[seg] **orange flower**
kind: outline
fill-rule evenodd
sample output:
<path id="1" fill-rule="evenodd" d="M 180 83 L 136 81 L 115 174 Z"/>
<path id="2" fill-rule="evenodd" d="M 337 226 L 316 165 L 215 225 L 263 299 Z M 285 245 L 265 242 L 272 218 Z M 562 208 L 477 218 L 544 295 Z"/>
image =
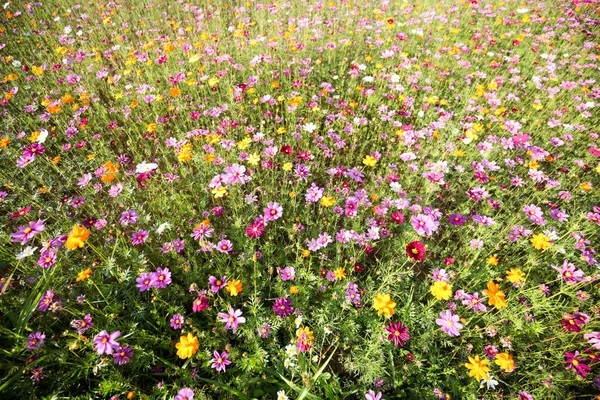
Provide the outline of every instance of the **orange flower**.
<path id="1" fill-rule="evenodd" d="M 240 293 L 242 292 L 242 282 L 239 280 L 234 279 L 227 282 L 227 286 L 226 286 L 225 290 L 230 293 L 231 296 L 236 296 Z"/>
<path id="2" fill-rule="evenodd" d="M 505 300 L 505 294 L 494 281 L 489 281 L 487 287 L 488 289 L 482 292 L 489 297 L 488 301 L 489 305 L 495 306 L 497 309 L 501 309 L 502 307 L 506 307 L 508 306 Z"/>
<path id="3" fill-rule="evenodd" d="M 199 345 L 198 338 L 192 335 L 192 333 L 188 333 L 187 336 L 181 336 L 180 341 L 176 345 L 177 350 L 178 348 L 177 355 L 182 359 L 190 358 L 198 351 Z"/>
<path id="4" fill-rule="evenodd" d="M 78 248 L 82 248 L 85 242 L 88 238 L 91 232 L 83 226 L 75 226 L 68 236 L 65 246 L 67 249 L 74 250 Z"/>

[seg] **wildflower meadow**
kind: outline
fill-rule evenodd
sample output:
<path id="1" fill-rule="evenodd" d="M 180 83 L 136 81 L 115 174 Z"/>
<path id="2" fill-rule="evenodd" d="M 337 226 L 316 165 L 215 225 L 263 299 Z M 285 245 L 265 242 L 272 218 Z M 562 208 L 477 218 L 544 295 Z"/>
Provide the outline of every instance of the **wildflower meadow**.
<path id="1" fill-rule="evenodd" d="M 600 6 L 598 0 L 337 0 L 333 1 L 117 0 L 4 0 L 0 21 L 0 399 L 307 399 L 520 399 L 600 399 Z"/>

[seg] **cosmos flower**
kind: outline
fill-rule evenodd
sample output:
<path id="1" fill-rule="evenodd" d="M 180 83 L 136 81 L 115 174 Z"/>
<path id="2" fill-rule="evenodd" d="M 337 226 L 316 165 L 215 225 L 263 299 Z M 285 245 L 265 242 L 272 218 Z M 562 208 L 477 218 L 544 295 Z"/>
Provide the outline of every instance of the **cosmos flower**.
<path id="1" fill-rule="evenodd" d="M 116 349 L 120 346 L 116 339 L 121 335 L 120 331 L 115 331 L 109 334 L 105 329 L 98 334 L 94 337 L 93 342 L 98 355 L 107 354 L 112 355 Z"/>

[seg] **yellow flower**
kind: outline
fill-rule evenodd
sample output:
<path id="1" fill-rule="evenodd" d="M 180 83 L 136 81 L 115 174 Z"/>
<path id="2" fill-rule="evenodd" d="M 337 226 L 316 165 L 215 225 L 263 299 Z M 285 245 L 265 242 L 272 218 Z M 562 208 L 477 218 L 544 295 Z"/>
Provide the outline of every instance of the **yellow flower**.
<path id="1" fill-rule="evenodd" d="M 219 82 L 219 79 L 215 77 L 208 79 L 208 85 L 212 87 L 216 86 Z"/>
<path id="2" fill-rule="evenodd" d="M 396 303 L 390 300 L 390 295 L 386 294 L 378 294 L 378 296 L 374 299 L 373 303 L 373 307 L 377 310 L 379 317 L 383 314 L 388 317 L 390 317 L 394 314 L 394 310 Z"/>
<path id="3" fill-rule="evenodd" d="M 37 76 L 40 76 L 44 74 L 44 70 L 43 67 L 32 66 L 32 73 Z"/>
<path id="4" fill-rule="evenodd" d="M 74 250 L 78 248 L 82 248 L 85 242 L 89 236 L 91 232 L 83 226 L 75 226 L 68 236 L 65 246 L 67 249 Z"/>
<path id="5" fill-rule="evenodd" d="M 304 250 L 302 250 L 302 257 L 304 258 L 308 258 L 310 255 L 310 251 L 306 249 Z"/>
<path id="6" fill-rule="evenodd" d="M 498 258 L 495 256 L 489 256 L 486 260 L 488 264 L 496 266 L 499 262 Z"/>
<path id="7" fill-rule="evenodd" d="M 325 207 L 330 207 L 336 204 L 335 200 L 333 196 L 323 196 L 320 200 L 320 204 Z"/>
<path id="8" fill-rule="evenodd" d="M 524 282 L 525 280 L 525 274 L 521 270 L 517 268 L 517 269 L 512 268 L 507 272 L 506 276 L 509 281 L 514 284 L 520 284 Z"/>
<path id="9" fill-rule="evenodd" d="M 260 155 L 256 153 L 254 153 L 248 157 L 248 163 L 254 166 L 258 165 L 258 163 L 260 160 Z"/>
<path id="10" fill-rule="evenodd" d="M 6 138 L 2 138 L 1 140 L 0 138 L 0 148 L 5 148 L 11 143 L 10 139 Z"/>
<path id="11" fill-rule="evenodd" d="M 313 331 L 311 331 L 309 327 L 303 327 L 305 328 L 301 328 L 297 329 L 297 336 L 298 338 L 302 337 L 304 333 L 306 334 L 306 338 L 310 341 L 314 341 L 314 335 Z"/>
<path id="12" fill-rule="evenodd" d="M 487 365 L 488 361 L 484 359 L 484 360 L 479 359 L 481 358 L 477 354 L 474 358 L 469 356 L 469 363 L 464 363 L 465 367 L 469 369 L 469 377 L 475 377 L 476 381 L 479 382 L 483 380 L 489 381 L 489 377 L 487 373 L 491 370 Z"/>
<path id="13" fill-rule="evenodd" d="M 90 268 L 86 268 L 88 269 L 79 272 L 77 277 L 76 282 L 80 282 L 90 278 L 92 271 L 92 269 Z"/>
<path id="14" fill-rule="evenodd" d="M 239 280 L 235 280 L 235 279 L 227 282 L 227 286 L 226 286 L 225 290 L 230 293 L 231 296 L 236 296 L 240 293 L 242 292 L 242 282 Z"/>
<path id="15" fill-rule="evenodd" d="M 446 282 L 440 281 L 436 281 L 430 288 L 430 293 L 434 296 L 439 300 L 449 300 L 452 294 L 452 287 Z"/>
<path id="16" fill-rule="evenodd" d="M 514 361 L 511 355 L 507 353 L 498 353 L 495 357 L 495 364 L 499 366 L 503 371 L 508 372 L 512 372 L 515 368 Z"/>
<path id="17" fill-rule="evenodd" d="M 221 187 L 213 189 L 211 192 L 212 192 L 215 198 L 222 198 L 227 192 L 227 188 L 222 186 Z"/>
<path id="18" fill-rule="evenodd" d="M 192 147 L 191 143 L 188 143 L 183 146 L 181 151 L 178 155 L 178 160 L 181 162 L 186 162 L 191 160 L 193 154 L 191 151 L 191 147 Z"/>
<path id="19" fill-rule="evenodd" d="M 591 190 L 593 186 L 592 183 L 588 182 L 584 182 L 586 183 L 582 183 L 578 186 L 583 190 L 586 191 L 586 192 Z"/>
<path id="20" fill-rule="evenodd" d="M 487 289 L 482 292 L 487 295 L 489 299 L 488 300 L 488 304 L 494 306 L 498 309 L 500 309 L 503 307 L 507 307 L 507 304 L 505 300 L 505 293 L 499 289 L 498 285 L 493 281 L 488 281 Z"/>
<path id="21" fill-rule="evenodd" d="M 373 157 L 374 156 L 368 155 L 363 159 L 363 164 L 367 166 L 372 167 L 376 165 L 377 161 L 378 160 Z"/>
<path id="22" fill-rule="evenodd" d="M 550 238 L 541 233 L 538 234 L 533 236 L 530 240 L 530 241 L 537 250 L 545 250 L 554 245 L 550 242 Z"/>
<path id="23" fill-rule="evenodd" d="M 297 286 L 291 286 L 290 289 L 290 293 L 295 295 L 298 294 L 299 291 Z"/>
<path id="24" fill-rule="evenodd" d="M 287 162 L 283 165 L 282 169 L 286 172 L 288 172 L 292 170 L 293 164 L 291 162 Z"/>
<path id="25" fill-rule="evenodd" d="M 340 267 L 341 268 L 336 269 L 334 273 L 334 275 L 338 280 L 342 279 L 346 277 L 346 274 L 345 269 Z"/>
<path id="26" fill-rule="evenodd" d="M 187 336 L 181 336 L 180 341 L 176 345 L 177 350 L 177 354 L 181 359 L 185 359 L 190 358 L 196 353 L 199 347 L 198 338 L 192 335 L 192 333 L 188 333 Z"/>

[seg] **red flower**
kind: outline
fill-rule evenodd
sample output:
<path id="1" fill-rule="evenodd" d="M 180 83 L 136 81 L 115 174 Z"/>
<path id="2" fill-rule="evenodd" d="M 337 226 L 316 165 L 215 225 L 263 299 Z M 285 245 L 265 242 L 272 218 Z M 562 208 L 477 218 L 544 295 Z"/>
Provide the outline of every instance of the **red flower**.
<path id="1" fill-rule="evenodd" d="M 415 241 L 414 242 L 410 242 L 406 247 L 406 252 L 409 257 L 417 261 L 422 261 L 425 257 L 425 247 L 422 242 Z"/>

